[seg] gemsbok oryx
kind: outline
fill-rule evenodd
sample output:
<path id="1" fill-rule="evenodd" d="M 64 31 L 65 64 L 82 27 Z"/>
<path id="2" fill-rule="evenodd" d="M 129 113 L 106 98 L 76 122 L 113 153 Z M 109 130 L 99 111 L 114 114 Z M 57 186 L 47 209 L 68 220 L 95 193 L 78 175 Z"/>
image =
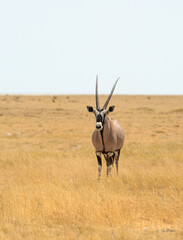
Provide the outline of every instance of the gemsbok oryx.
<path id="1" fill-rule="evenodd" d="M 91 106 L 87 106 L 88 111 L 94 113 L 96 118 L 96 127 L 93 133 L 92 137 L 92 141 L 95 149 L 98 162 L 98 179 L 100 179 L 102 166 L 101 154 L 103 154 L 106 161 L 107 167 L 107 176 L 108 176 L 111 170 L 113 164 L 115 159 L 117 174 L 118 172 L 118 162 L 120 154 L 120 151 L 124 143 L 125 135 L 123 128 L 120 125 L 117 120 L 113 119 L 111 119 L 108 115 L 109 113 L 114 111 L 115 106 L 110 106 L 107 111 L 107 109 L 106 109 L 114 91 L 116 85 L 119 79 L 119 77 L 116 81 L 103 107 L 104 108 L 100 108 L 98 94 L 98 75 L 96 78 L 96 110 Z"/>

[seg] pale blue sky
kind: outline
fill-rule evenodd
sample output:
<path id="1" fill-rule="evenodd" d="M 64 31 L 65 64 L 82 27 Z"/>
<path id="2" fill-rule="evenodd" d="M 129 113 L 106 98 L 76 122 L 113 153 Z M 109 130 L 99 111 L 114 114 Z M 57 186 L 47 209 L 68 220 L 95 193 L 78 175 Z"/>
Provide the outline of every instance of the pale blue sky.
<path id="1" fill-rule="evenodd" d="M 123 94 L 183 94 L 183 0 L 79 0 L 33 0 L 29 1 L 23 0 L 0 0 L 0 94 L 22 93 L 27 94 L 94 94 L 96 73 L 99 75 L 99 92 L 108 94 L 115 80 L 120 76 L 120 80 L 114 93 Z"/>

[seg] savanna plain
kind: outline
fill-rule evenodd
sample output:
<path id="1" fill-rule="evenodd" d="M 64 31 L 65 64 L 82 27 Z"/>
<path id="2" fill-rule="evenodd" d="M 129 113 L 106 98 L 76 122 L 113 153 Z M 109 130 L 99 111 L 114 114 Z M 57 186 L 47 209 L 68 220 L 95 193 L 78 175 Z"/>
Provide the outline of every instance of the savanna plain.
<path id="1" fill-rule="evenodd" d="M 114 165 L 110 178 L 106 176 L 106 167 L 104 158 L 101 180 L 97 180 L 98 170 L 97 161 L 90 137 L 95 127 L 95 119 L 93 114 L 87 112 L 86 106 L 91 105 L 95 107 L 95 96 L 89 96 L 14 96 L 2 95 L 0 99 L 0 239 L 6 240 L 53 239 L 88 239 L 149 240 L 153 239 L 172 240 L 183 239 L 183 96 L 130 96 L 114 95 L 109 103 L 115 106 L 115 111 L 109 116 L 118 120 L 124 129 L 126 137 L 119 161 L 119 173 L 117 177 Z M 105 102 L 107 96 L 101 95 L 100 99 L 101 105 Z"/>

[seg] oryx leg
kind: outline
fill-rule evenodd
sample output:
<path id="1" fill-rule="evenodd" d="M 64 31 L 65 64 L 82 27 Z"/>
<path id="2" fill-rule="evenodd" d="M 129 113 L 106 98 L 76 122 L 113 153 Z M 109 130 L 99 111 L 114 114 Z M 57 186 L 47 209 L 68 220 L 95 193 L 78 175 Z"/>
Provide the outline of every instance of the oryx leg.
<path id="1" fill-rule="evenodd" d="M 98 181 L 100 179 L 102 167 L 101 153 L 102 152 L 96 152 L 96 154 L 98 162 Z"/>
<path id="2" fill-rule="evenodd" d="M 114 164 L 114 153 L 111 152 L 111 153 L 104 154 L 105 160 L 106 158 L 107 170 L 107 176 L 111 173 L 113 162 Z"/>
<path id="3" fill-rule="evenodd" d="M 120 150 L 119 148 L 119 150 L 115 152 L 115 156 L 114 156 L 116 167 L 117 175 L 118 173 L 118 164 L 120 153 L 121 148 Z"/>

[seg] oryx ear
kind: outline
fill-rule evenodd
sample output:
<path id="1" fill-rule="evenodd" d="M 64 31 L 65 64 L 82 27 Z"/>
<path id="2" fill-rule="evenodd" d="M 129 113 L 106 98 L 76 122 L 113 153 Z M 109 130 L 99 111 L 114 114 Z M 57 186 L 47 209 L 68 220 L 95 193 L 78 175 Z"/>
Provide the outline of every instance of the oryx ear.
<path id="1" fill-rule="evenodd" d="M 108 110 L 109 112 L 113 112 L 115 107 L 114 105 L 112 106 L 110 106 Z"/>
<path id="2" fill-rule="evenodd" d="M 94 112 L 94 111 L 93 107 L 89 106 L 87 106 L 88 112 Z"/>

